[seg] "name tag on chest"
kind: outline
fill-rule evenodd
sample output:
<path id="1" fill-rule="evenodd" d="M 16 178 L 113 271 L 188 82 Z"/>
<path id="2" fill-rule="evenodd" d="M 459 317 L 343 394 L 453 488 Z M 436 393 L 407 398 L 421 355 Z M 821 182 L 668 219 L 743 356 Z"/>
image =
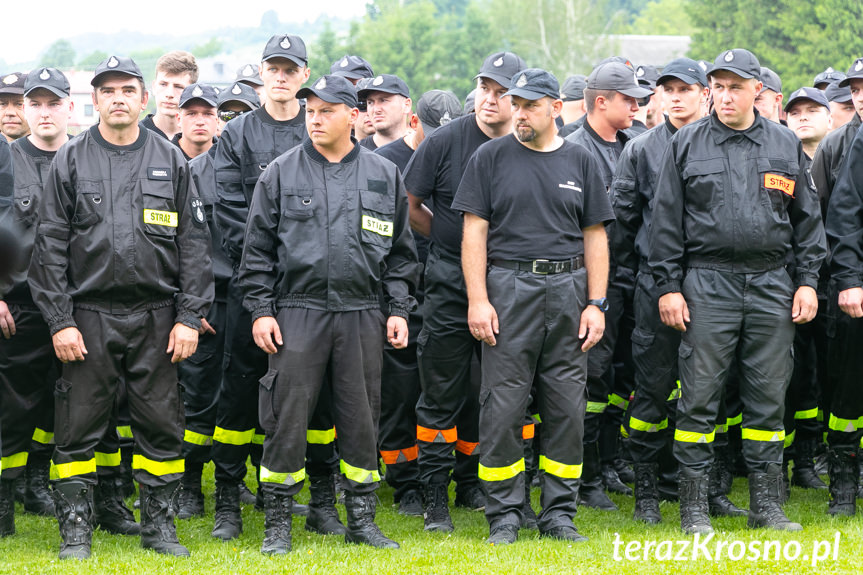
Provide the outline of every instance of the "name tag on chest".
<path id="1" fill-rule="evenodd" d="M 362 229 L 376 233 L 382 236 L 391 237 L 393 234 L 393 223 L 388 221 L 380 220 L 363 214 L 362 219 Z"/>
<path id="2" fill-rule="evenodd" d="M 773 189 L 778 190 L 792 197 L 795 189 L 795 181 L 792 180 L 779 175 L 767 173 L 764 176 L 764 186 L 769 189 Z"/>
<path id="3" fill-rule="evenodd" d="M 144 209 L 144 221 L 146 224 L 157 225 L 176 228 L 178 225 L 178 213 L 176 212 L 163 211 L 150 209 Z"/>

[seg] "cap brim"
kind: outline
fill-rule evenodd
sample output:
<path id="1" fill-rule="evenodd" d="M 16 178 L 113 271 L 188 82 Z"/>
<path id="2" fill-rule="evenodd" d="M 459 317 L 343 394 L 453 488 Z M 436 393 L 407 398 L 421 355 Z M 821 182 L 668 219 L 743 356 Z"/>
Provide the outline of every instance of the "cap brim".
<path id="1" fill-rule="evenodd" d="M 354 80 L 359 80 L 367 76 L 365 76 L 357 72 L 336 70 L 330 75 L 343 77 L 347 79 Z"/>
<path id="2" fill-rule="evenodd" d="M 551 95 L 546 93 L 538 92 L 525 88 L 516 87 L 509 90 L 503 96 L 515 96 L 530 100 L 538 100 L 547 97 L 555 99 L 559 99 L 559 95 Z"/>
<path id="3" fill-rule="evenodd" d="M 397 90 L 388 89 L 373 87 L 372 88 L 368 88 L 358 91 L 357 95 L 359 99 L 362 99 L 370 93 L 375 92 L 379 92 L 389 94 L 400 95 L 406 98 L 410 97 Z"/>
<path id="4" fill-rule="evenodd" d="M 24 97 L 29 96 L 33 92 L 40 89 L 49 91 L 61 99 L 70 97 L 70 93 L 63 92 L 63 91 L 55 87 L 44 85 L 38 85 L 33 87 L 32 87 L 23 93 Z"/>
<path id="5" fill-rule="evenodd" d="M 646 88 L 638 87 L 639 88 L 615 89 L 611 89 L 613 90 L 630 97 L 639 98 L 645 98 L 649 96 L 653 95 L 654 92 Z"/>
<path id="6" fill-rule="evenodd" d="M 263 86 L 264 84 L 262 80 L 258 78 L 241 78 L 234 81 L 244 83 L 248 85 L 255 86 Z"/>
<path id="7" fill-rule="evenodd" d="M 435 131 L 441 127 L 442 126 L 434 126 L 434 125 L 423 122 L 421 122 L 422 127 L 423 129 L 424 137 L 428 137 L 430 135 Z"/>
<path id="8" fill-rule="evenodd" d="M 344 104 L 350 107 L 357 107 L 357 102 L 348 103 L 328 93 L 316 90 L 310 87 L 306 87 L 299 90 L 296 95 L 297 98 L 305 99 L 311 96 L 315 96 L 326 102 L 334 104 Z"/>
<path id="9" fill-rule="evenodd" d="M 661 76 L 657 81 L 657 86 L 661 85 L 665 82 L 672 79 L 677 79 L 689 85 L 697 84 L 701 85 L 701 81 L 697 78 L 686 74 L 680 73 L 674 72 L 676 73 L 668 73 Z"/>
<path id="10" fill-rule="evenodd" d="M 282 53 L 274 53 L 276 54 L 269 55 L 261 59 L 265 62 L 276 58 L 280 58 L 289 60 L 301 67 L 306 67 L 308 62 L 296 56 Z"/>
<path id="11" fill-rule="evenodd" d="M 240 97 L 232 97 L 222 101 L 216 108 L 220 108 L 226 104 L 230 102 L 238 102 L 244 104 L 248 106 L 253 110 L 259 109 L 260 104 Z"/>
<path id="12" fill-rule="evenodd" d="M 141 75 L 121 70 L 105 70 L 94 76 L 91 81 L 91 86 L 97 86 L 97 80 L 101 77 L 108 74 L 118 74 L 127 76 L 138 79 L 143 81 L 143 77 Z"/>
<path id="13" fill-rule="evenodd" d="M 851 76 L 849 76 L 839 82 L 838 85 L 839 88 L 850 86 L 851 81 L 857 79 L 863 79 L 863 74 L 859 75 Z"/>
<path id="14" fill-rule="evenodd" d="M 787 113 L 792 106 L 794 104 L 801 101 L 809 101 L 824 107 L 829 110 L 829 103 L 825 105 L 825 103 L 816 100 L 808 97 L 801 96 L 796 98 L 789 100 L 783 109 Z"/>
<path id="15" fill-rule="evenodd" d="M 738 68 L 731 66 L 714 66 L 706 75 L 713 75 L 720 71 L 725 71 L 730 72 L 742 78 L 747 79 L 751 79 L 753 78 L 758 79 L 757 75 L 750 74 L 750 73 Z"/>
<path id="16" fill-rule="evenodd" d="M 196 102 L 194 101 L 199 101 L 203 102 L 207 105 L 213 107 L 218 107 L 217 102 L 208 98 L 197 96 L 193 97 L 178 105 L 179 108 L 183 108 L 190 104 Z"/>
<path id="17" fill-rule="evenodd" d="M 482 78 L 490 79 L 496 82 L 502 86 L 508 86 L 511 82 L 512 79 L 508 77 L 502 75 L 490 73 L 480 73 L 475 76 L 474 79 L 475 80 Z"/>

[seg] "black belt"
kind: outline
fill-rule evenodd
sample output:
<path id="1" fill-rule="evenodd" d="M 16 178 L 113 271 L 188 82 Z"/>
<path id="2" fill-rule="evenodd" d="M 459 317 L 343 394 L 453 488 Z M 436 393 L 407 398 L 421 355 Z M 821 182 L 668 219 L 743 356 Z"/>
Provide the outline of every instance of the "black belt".
<path id="1" fill-rule="evenodd" d="M 494 259 L 490 260 L 490 265 L 513 270 L 531 272 L 537 274 L 546 275 L 564 273 L 570 272 L 584 267 L 584 260 L 583 256 L 578 256 L 565 260 L 553 261 L 545 259 L 540 259 L 529 261 L 506 260 Z"/>

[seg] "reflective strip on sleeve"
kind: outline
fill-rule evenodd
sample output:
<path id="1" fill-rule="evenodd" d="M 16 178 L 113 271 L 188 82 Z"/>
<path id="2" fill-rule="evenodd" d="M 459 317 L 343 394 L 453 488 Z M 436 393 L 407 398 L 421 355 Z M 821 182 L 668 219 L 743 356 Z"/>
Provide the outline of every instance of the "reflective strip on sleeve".
<path id="1" fill-rule="evenodd" d="M 646 422 L 631 416 L 630 419 L 630 429 L 648 433 L 654 433 L 666 429 L 668 426 L 668 420 L 666 417 L 663 421 L 656 423 Z"/>
<path id="2" fill-rule="evenodd" d="M 807 410 L 797 411 L 794 415 L 794 419 L 798 420 L 809 419 L 816 419 L 818 415 L 818 407 Z"/>
<path id="3" fill-rule="evenodd" d="M 118 426 L 116 429 L 117 434 L 120 438 L 129 439 L 133 439 L 133 435 L 132 431 L 131 426 Z"/>
<path id="4" fill-rule="evenodd" d="M 727 424 L 729 427 L 737 425 L 740 425 L 742 422 L 742 412 L 734 417 L 730 418 L 727 419 Z"/>
<path id="5" fill-rule="evenodd" d="M 115 453 L 108 453 L 95 451 L 94 455 L 97 467 L 119 467 L 122 461 L 121 452 L 119 448 Z"/>
<path id="6" fill-rule="evenodd" d="M 28 461 L 28 452 L 20 452 L 0 458 L 0 471 L 10 469 L 21 467 L 25 467 Z"/>
<path id="7" fill-rule="evenodd" d="M 52 460 L 50 471 L 50 479 L 55 480 L 60 480 L 83 475 L 96 473 L 96 463 L 95 458 L 85 461 L 76 461 L 60 464 L 55 464 Z"/>
<path id="8" fill-rule="evenodd" d="M 828 422 L 828 428 L 834 431 L 848 433 L 852 433 L 858 430 L 860 426 L 860 419 L 853 420 L 840 418 L 831 413 Z"/>
<path id="9" fill-rule="evenodd" d="M 607 405 L 606 403 L 588 401 L 586 405 L 586 413 L 604 413 L 605 409 L 606 409 Z"/>
<path id="10" fill-rule="evenodd" d="M 43 430 L 37 427 L 35 428 L 32 436 L 32 440 L 38 443 L 45 445 L 54 444 L 54 433 Z"/>
<path id="11" fill-rule="evenodd" d="M 431 429 L 417 425 L 417 440 L 429 443 L 456 443 L 458 438 L 457 433 L 457 427 L 441 430 Z"/>
<path id="12" fill-rule="evenodd" d="M 582 464 L 570 465 L 557 462 L 550 459 L 543 455 L 540 455 L 539 459 L 538 468 L 557 477 L 569 479 L 577 479 L 581 477 L 582 471 Z"/>
<path id="13" fill-rule="evenodd" d="M 531 423 L 522 426 L 522 439 L 525 440 L 533 439 L 535 436 L 535 424 Z"/>
<path id="14" fill-rule="evenodd" d="M 252 444 L 257 445 L 263 445 L 265 440 L 265 435 L 256 433 L 253 436 L 252 440 Z"/>
<path id="15" fill-rule="evenodd" d="M 274 472 L 261 465 L 260 468 L 260 481 L 263 483 L 271 483 L 282 484 L 290 486 L 303 482 L 306 476 L 305 467 L 295 472 Z"/>
<path id="16" fill-rule="evenodd" d="M 728 433 L 728 425 L 726 424 L 717 424 L 715 430 L 717 434 L 721 434 Z"/>
<path id="17" fill-rule="evenodd" d="M 332 444 L 335 440 L 335 427 L 324 430 L 320 430 L 308 429 L 306 434 L 307 438 L 307 444 L 324 445 Z"/>
<path id="18" fill-rule="evenodd" d="M 690 443 L 712 443 L 715 438 L 715 429 L 709 433 L 705 434 L 696 432 L 684 431 L 678 428 L 675 431 L 674 437 L 675 441 Z"/>
<path id="19" fill-rule="evenodd" d="M 784 448 L 788 448 L 789 447 L 793 444 L 796 434 L 796 429 L 789 434 L 786 435 L 784 442 Z"/>
<path id="20" fill-rule="evenodd" d="M 184 472 L 185 468 L 185 460 L 181 459 L 162 461 L 156 461 L 139 454 L 134 454 L 132 461 L 132 470 L 136 469 L 143 470 L 155 476 L 163 476 L 173 474 L 179 474 Z"/>
<path id="21" fill-rule="evenodd" d="M 455 448 L 456 451 L 463 454 L 467 456 L 473 455 L 476 449 L 480 445 L 476 442 L 469 442 L 462 440 L 457 440 Z"/>
<path id="22" fill-rule="evenodd" d="M 768 442 L 773 442 L 784 441 L 785 437 L 785 429 L 777 431 L 765 430 L 760 430 L 749 428 L 741 428 L 741 435 L 742 439 L 746 440 Z"/>
<path id="23" fill-rule="evenodd" d="M 488 481 L 503 481 L 512 478 L 525 471 L 525 460 L 522 458 L 509 466 L 501 467 L 487 467 L 480 463 L 478 467 L 478 476 L 481 480 Z"/>
<path id="24" fill-rule="evenodd" d="M 226 444 L 241 446 L 251 444 L 256 429 L 252 429 L 241 431 L 237 431 L 225 429 L 217 426 L 214 431 L 213 440 L 215 442 Z"/>
<path id="25" fill-rule="evenodd" d="M 363 484 L 368 484 L 380 481 L 380 475 L 377 469 L 373 470 L 362 469 L 362 468 L 352 466 L 342 459 L 340 462 L 340 470 L 346 478 L 356 483 Z"/>
<path id="26" fill-rule="evenodd" d="M 392 450 L 380 450 L 381 457 L 385 464 L 392 465 L 416 460 L 418 456 L 418 447 L 415 445 L 406 449 Z"/>
<path id="27" fill-rule="evenodd" d="M 209 435 L 198 433 L 188 429 L 184 430 L 184 436 L 183 440 L 188 443 L 201 446 L 208 446 L 212 445 L 213 441 L 213 437 Z"/>
<path id="28" fill-rule="evenodd" d="M 618 407 L 625 410 L 628 406 L 628 400 L 624 398 L 617 394 L 612 393 L 608 397 L 608 405 Z"/>

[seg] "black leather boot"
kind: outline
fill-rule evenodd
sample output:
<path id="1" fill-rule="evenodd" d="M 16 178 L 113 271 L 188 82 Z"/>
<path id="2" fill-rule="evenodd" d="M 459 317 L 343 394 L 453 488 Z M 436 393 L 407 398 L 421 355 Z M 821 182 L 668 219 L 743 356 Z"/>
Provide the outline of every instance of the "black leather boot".
<path id="1" fill-rule="evenodd" d="M 215 494 L 215 508 L 214 527 L 211 536 L 227 541 L 238 537 L 242 532 L 243 526 L 240 505 L 240 497 L 239 484 L 234 483 L 230 484 L 217 482 Z"/>
<path id="2" fill-rule="evenodd" d="M 100 480 L 94 491 L 94 524 L 101 529 L 110 533 L 122 535 L 140 535 L 141 531 L 140 526 L 135 520 L 134 515 L 125 504 L 119 487 L 112 477 L 105 480 Z"/>
<path id="3" fill-rule="evenodd" d="M 202 490 L 202 464 L 194 464 L 187 461 L 185 471 L 181 483 L 181 489 L 179 497 L 179 507 L 177 515 L 177 519 L 187 519 L 197 516 L 203 516 L 205 512 L 204 501 L 204 496 Z"/>
<path id="4" fill-rule="evenodd" d="M 802 526 L 798 523 L 790 521 L 785 514 L 780 503 L 784 489 L 781 470 L 779 465 L 773 464 L 768 466 L 767 472 L 749 473 L 750 507 L 747 525 L 751 528 L 765 528 L 789 531 L 802 531 Z"/>
<path id="5" fill-rule="evenodd" d="M 340 520 L 335 505 L 335 492 L 334 479 L 332 475 L 328 474 L 323 476 L 309 476 L 309 482 L 310 500 L 308 513 L 305 524 L 305 530 L 323 535 L 339 535 L 344 534 L 348 531 Z"/>
<path id="6" fill-rule="evenodd" d="M 291 550 L 292 543 L 291 538 L 293 498 L 289 495 L 277 494 L 266 488 L 259 487 L 259 493 L 263 496 L 265 519 L 265 527 L 264 538 L 260 553 L 277 555 L 286 554 Z"/>
<path id="7" fill-rule="evenodd" d="M 634 519 L 650 524 L 659 524 L 662 518 L 659 506 L 659 495 L 657 487 L 658 463 L 636 463 L 633 467 L 635 478 L 635 500 Z"/>
<path id="8" fill-rule="evenodd" d="M 708 513 L 708 470 L 696 470 L 682 465 L 679 469 L 679 490 L 681 525 L 682 530 L 689 534 L 701 533 L 705 534 L 713 532 Z"/>
<path id="9" fill-rule="evenodd" d="M 25 472 L 26 488 L 24 500 L 24 512 L 50 517 L 54 515 L 54 503 L 49 488 L 49 482 L 50 460 L 40 461 L 35 461 L 31 459 L 27 464 Z"/>
<path id="10" fill-rule="evenodd" d="M 830 483 L 829 488 L 831 497 L 827 513 L 833 515 L 855 516 L 856 511 L 856 498 L 858 475 L 856 451 L 844 449 L 835 449 L 831 448 L 828 452 L 828 470 Z"/>
<path id="11" fill-rule="evenodd" d="M 584 506 L 606 511 L 617 511 L 617 507 L 608 497 L 605 492 L 600 470 L 600 463 L 597 443 L 584 443 L 583 470 L 578 497 L 578 503 Z"/>
<path id="12" fill-rule="evenodd" d="M 399 549 L 399 544 L 385 536 L 374 522 L 377 501 L 375 493 L 363 494 L 358 494 L 346 491 L 345 498 L 345 506 L 347 511 L 348 527 L 345 537 L 346 542 L 364 544 L 378 548 Z"/>
<path id="13" fill-rule="evenodd" d="M 14 513 L 14 483 L 10 480 L 0 480 L 0 537 L 12 536 L 15 532 Z"/>
<path id="14" fill-rule="evenodd" d="M 815 454 L 816 442 L 814 438 L 804 438 L 794 443 L 795 452 L 794 461 L 794 465 L 791 480 L 791 484 L 808 489 L 826 490 L 827 486 L 816 473 L 814 460 Z"/>
<path id="15" fill-rule="evenodd" d="M 424 495 L 425 504 L 424 519 L 424 531 L 452 532 L 454 528 L 449 511 L 448 486 L 444 483 L 430 483 L 425 486 Z"/>
<path id="16" fill-rule="evenodd" d="M 533 530 L 538 528 L 537 517 L 531 503 L 531 491 L 532 475 L 525 474 L 524 481 L 525 479 L 525 497 L 522 509 L 522 519 L 521 528 L 526 529 Z"/>
<path id="17" fill-rule="evenodd" d="M 53 493 L 55 507 L 55 515 L 58 521 L 59 529 L 62 540 L 59 555 L 59 559 L 86 559 L 90 557 L 93 528 L 93 499 L 92 491 L 89 485 L 81 481 L 75 480 L 67 480 L 55 483 Z"/>
<path id="18" fill-rule="evenodd" d="M 141 492 L 141 544 L 144 549 L 151 549 L 161 554 L 177 556 L 190 556 L 187 548 L 179 543 L 176 533 L 176 527 L 174 521 L 174 512 L 179 494 L 180 482 L 179 480 L 157 487 L 140 484 L 139 488 Z"/>
<path id="19" fill-rule="evenodd" d="M 708 497 L 708 507 L 710 516 L 715 517 L 720 517 L 727 516 L 731 517 L 748 515 L 748 511 L 738 507 L 732 502 L 723 491 L 721 468 L 719 461 L 715 459 L 710 468 L 709 474 Z"/>

